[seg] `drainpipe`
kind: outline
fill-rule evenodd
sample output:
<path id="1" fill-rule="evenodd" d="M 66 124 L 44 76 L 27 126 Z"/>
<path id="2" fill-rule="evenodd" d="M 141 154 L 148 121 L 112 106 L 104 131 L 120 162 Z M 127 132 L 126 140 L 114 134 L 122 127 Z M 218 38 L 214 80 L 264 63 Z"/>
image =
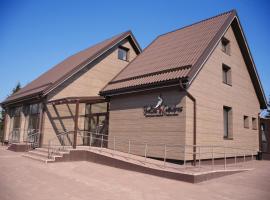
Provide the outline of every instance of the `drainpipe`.
<path id="1" fill-rule="evenodd" d="M 185 86 L 183 86 L 183 84 L 180 80 L 180 88 L 185 91 L 186 94 L 188 98 L 192 100 L 193 104 L 193 165 L 196 166 L 196 142 L 197 144 L 196 139 L 196 101 L 195 97 L 186 90 Z"/>

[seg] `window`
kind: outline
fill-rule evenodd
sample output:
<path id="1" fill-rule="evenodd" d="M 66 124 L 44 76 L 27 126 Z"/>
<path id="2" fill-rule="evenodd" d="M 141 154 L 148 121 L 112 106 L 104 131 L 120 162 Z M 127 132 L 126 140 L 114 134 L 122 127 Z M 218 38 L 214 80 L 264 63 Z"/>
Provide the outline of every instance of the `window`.
<path id="1" fill-rule="evenodd" d="M 232 139 L 233 134 L 232 133 L 232 108 L 230 107 L 224 106 L 223 109 L 224 126 L 224 138 L 227 139 Z"/>
<path id="2" fill-rule="evenodd" d="M 222 50 L 223 52 L 229 55 L 230 55 L 230 41 L 224 37 L 221 39 Z"/>
<path id="3" fill-rule="evenodd" d="M 119 46 L 118 51 L 118 59 L 126 61 L 128 61 L 128 55 L 129 49 L 125 47 Z"/>
<path id="4" fill-rule="evenodd" d="M 224 64 L 222 64 L 223 81 L 223 83 L 227 84 L 228 85 L 232 85 L 231 70 L 232 69 L 228 66 Z"/>
<path id="5" fill-rule="evenodd" d="M 254 118 L 253 116 L 252 121 L 252 126 L 253 130 L 257 130 L 257 118 Z"/>
<path id="6" fill-rule="evenodd" d="M 265 124 L 262 123 L 261 126 L 261 139 L 262 145 L 261 143 L 262 147 L 261 145 L 262 149 L 262 152 L 267 152 L 268 146 L 268 142 L 265 131 Z"/>
<path id="7" fill-rule="evenodd" d="M 22 108 L 20 107 L 14 107 L 16 108 L 12 108 L 11 111 L 11 116 L 13 119 L 13 130 L 20 129 L 20 124 L 21 120 L 20 116 L 21 118 L 21 112 Z"/>
<path id="8" fill-rule="evenodd" d="M 244 128 L 249 128 L 249 117 L 248 116 L 244 116 L 244 120 L 243 118 L 244 122 Z"/>
<path id="9" fill-rule="evenodd" d="M 39 125 L 40 117 L 39 113 L 40 115 L 40 104 L 31 104 L 33 105 L 29 105 L 28 110 L 29 108 L 29 119 L 28 130 L 28 134 L 30 134 L 34 133 L 39 130 Z"/>

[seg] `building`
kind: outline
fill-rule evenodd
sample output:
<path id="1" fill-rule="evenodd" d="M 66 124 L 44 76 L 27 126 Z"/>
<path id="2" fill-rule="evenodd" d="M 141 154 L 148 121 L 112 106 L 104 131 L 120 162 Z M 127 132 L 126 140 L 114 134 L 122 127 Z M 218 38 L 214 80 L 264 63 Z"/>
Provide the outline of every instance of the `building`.
<path id="1" fill-rule="evenodd" d="M 5 139 L 15 143 L 23 143 L 29 139 L 34 140 L 37 146 L 47 146 L 50 140 L 59 135 L 74 129 L 76 110 L 78 107 L 78 113 L 77 125 L 79 130 L 88 130 L 79 134 L 84 134 L 88 131 L 95 129 L 99 122 L 108 120 L 107 108 L 107 104 L 106 100 L 98 95 L 100 90 L 121 70 L 141 52 L 140 48 L 132 33 L 129 31 L 106 40 L 76 54 L 69 57 L 24 87 L 19 91 L 7 98 L 1 105 L 7 110 L 5 125 Z"/>
<path id="2" fill-rule="evenodd" d="M 235 155 L 237 149 L 237 156 L 256 154 L 259 149 L 259 110 L 266 108 L 266 100 L 261 83 L 236 11 L 233 10 L 199 22 L 159 36 L 141 53 L 140 48 L 131 32 L 123 33 L 73 56 L 64 61 L 4 101 L 2 105 L 8 110 L 5 126 L 5 137 L 11 141 L 21 142 L 32 134 L 39 133 L 39 145 L 45 146 L 54 141 L 59 145 L 72 145 L 75 149 L 77 145 L 99 145 L 125 152 L 160 159 L 165 158 L 178 161 L 194 160 L 198 155 L 202 159 L 217 158 Z M 95 138 L 91 139 L 94 132 Z"/>
<path id="3" fill-rule="evenodd" d="M 200 158 L 211 158 L 211 146 L 229 147 L 227 155 L 234 154 L 235 148 L 252 150 L 248 154 L 255 153 L 259 148 L 259 139 L 258 116 L 260 109 L 266 108 L 266 100 L 261 83 L 236 11 L 231 11 L 159 36 L 132 62 L 127 66 L 101 91 L 102 95 L 110 99 L 110 110 L 109 137 L 122 137 L 127 136 L 133 140 L 147 143 L 152 145 L 154 150 L 150 150 L 148 156 L 160 158 L 164 156 L 164 148 L 161 144 L 166 144 L 172 148 L 167 154 L 167 158 L 179 160 L 191 160 L 195 155 L 191 153 L 200 151 Z M 139 147 L 134 146 L 133 151 L 139 154 L 143 154 Z M 222 157 L 225 149 L 221 149 L 214 157 Z"/>

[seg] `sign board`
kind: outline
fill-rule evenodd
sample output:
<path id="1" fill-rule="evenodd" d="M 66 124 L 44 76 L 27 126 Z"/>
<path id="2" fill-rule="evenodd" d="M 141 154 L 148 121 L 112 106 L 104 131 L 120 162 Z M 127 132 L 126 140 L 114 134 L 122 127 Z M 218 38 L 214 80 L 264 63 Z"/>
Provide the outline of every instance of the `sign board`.
<path id="1" fill-rule="evenodd" d="M 146 117 L 152 117 L 169 116 L 177 116 L 181 111 L 182 113 L 183 108 L 176 105 L 166 105 L 163 103 L 163 99 L 161 95 L 159 95 L 158 98 L 157 104 L 155 106 L 153 105 L 144 106 L 143 110 L 145 118 Z"/>

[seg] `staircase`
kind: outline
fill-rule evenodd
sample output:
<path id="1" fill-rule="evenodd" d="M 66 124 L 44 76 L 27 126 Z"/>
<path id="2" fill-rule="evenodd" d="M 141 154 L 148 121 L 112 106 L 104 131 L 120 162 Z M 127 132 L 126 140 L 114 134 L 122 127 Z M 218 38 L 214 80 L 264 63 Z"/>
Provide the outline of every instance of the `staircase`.
<path id="1" fill-rule="evenodd" d="M 46 163 L 50 163 L 55 161 L 56 158 L 62 158 L 64 154 L 69 154 L 69 151 L 59 151 L 57 155 L 53 155 L 53 157 L 52 158 L 48 158 L 48 149 L 46 148 L 38 148 L 34 149 L 25 153 L 24 155 L 23 153 L 23 156 L 31 159 L 34 160 Z"/>

